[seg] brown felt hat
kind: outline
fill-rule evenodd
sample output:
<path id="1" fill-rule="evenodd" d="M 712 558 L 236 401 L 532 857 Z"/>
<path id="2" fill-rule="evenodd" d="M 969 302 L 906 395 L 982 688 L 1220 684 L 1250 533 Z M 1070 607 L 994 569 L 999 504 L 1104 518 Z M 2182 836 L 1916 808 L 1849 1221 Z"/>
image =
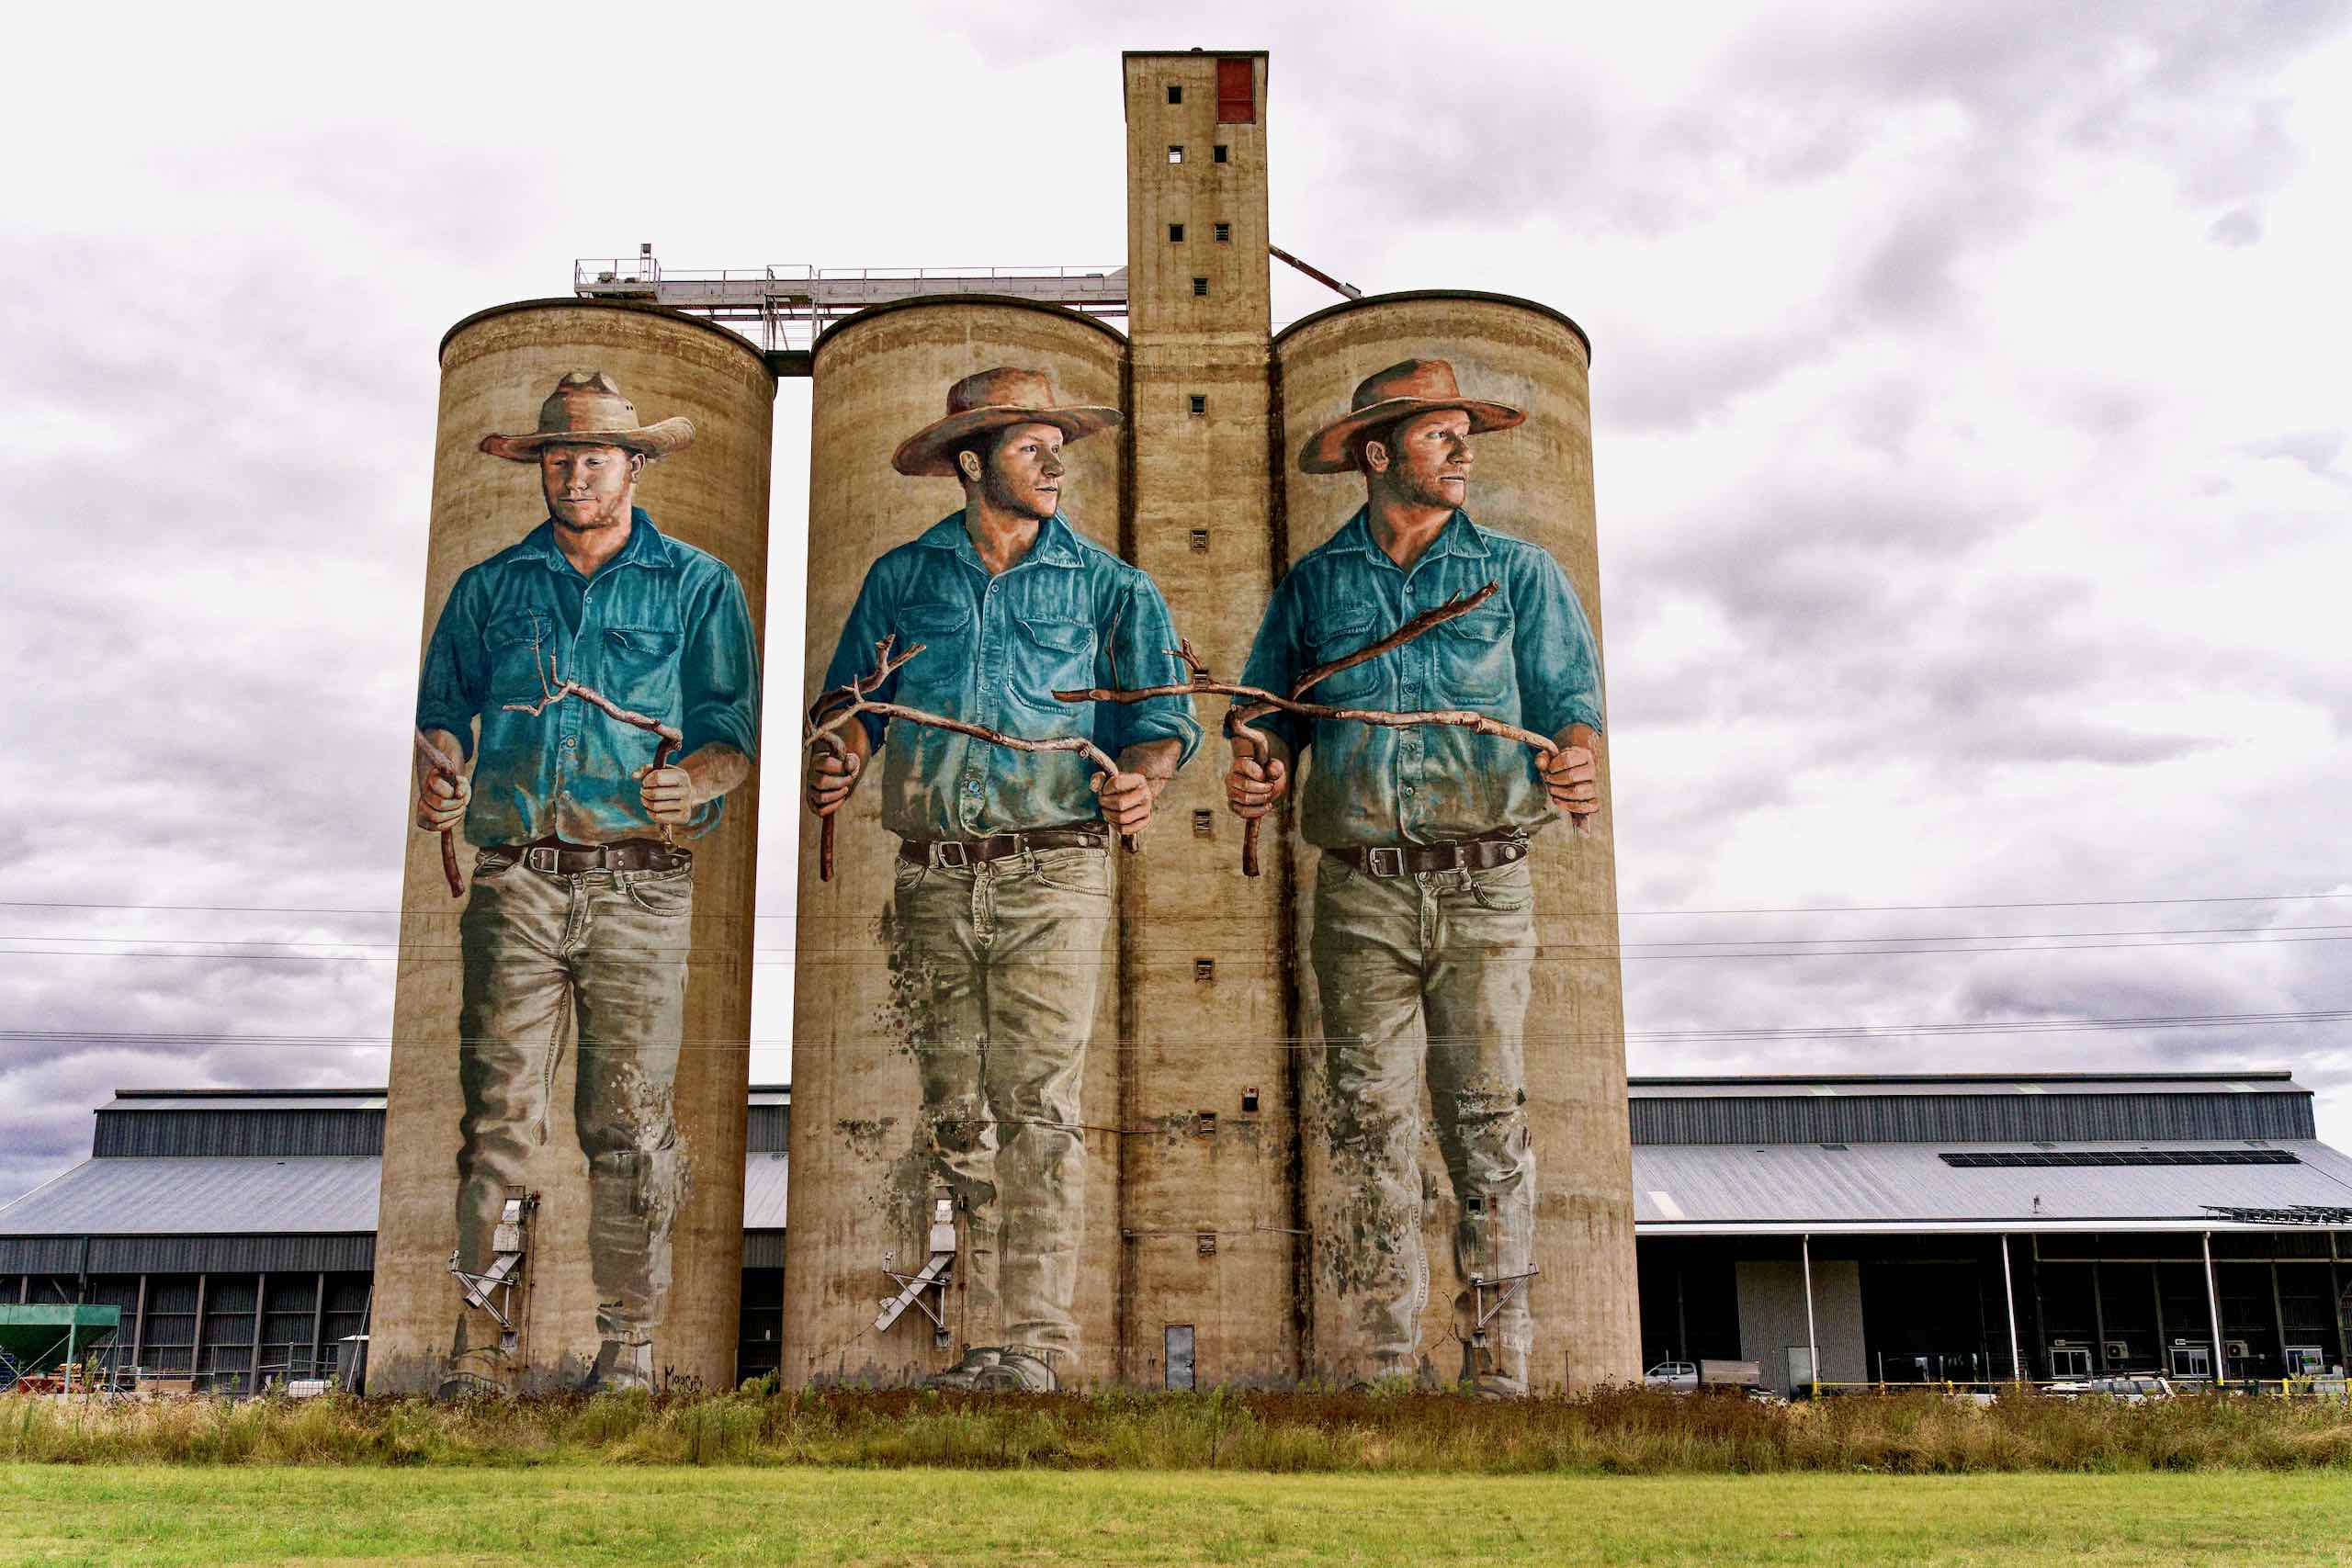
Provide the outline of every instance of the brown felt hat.
<path id="1" fill-rule="evenodd" d="M 487 434 L 479 443 L 481 451 L 516 462 L 537 462 L 541 448 L 555 444 L 614 446 L 656 459 L 688 446 L 695 432 L 691 420 L 678 415 L 647 426 L 639 423 L 636 408 L 604 371 L 584 369 L 566 373 L 540 409 L 537 430 L 526 434 Z"/>
<path id="2" fill-rule="evenodd" d="M 1338 473 L 1351 470 L 1354 466 L 1350 446 L 1354 436 L 1366 430 L 1427 412 L 1461 409 L 1470 415 L 1472 434 L 1504 430 L 1524 423 L 1524 412 L 1500 403 L 1464 398 L 1460 394 L 1452 365 L 1444 360 L 1415 358 L 1387 367 L 1363 380 L 1354 390 L 1350 414 L 1307 439 L 1297 457 L 1301 470 L 1311 473 Z"/>
<path id="3" fill-rule="evenodd" d="M 1058 403 L 1049 378 L 1041 371 L 999 367 L 963 378 L 948 389 L 946 415 L 903 441 L 893 456 L 893 468 L 909 476 L 960 477 L 952 457 L 956 448 L 977 435 L 1019 423 L 1040 423 L 1054 425 L 1071 443 L 1118 425 L 1123 416 L 1113 407 Z"/>

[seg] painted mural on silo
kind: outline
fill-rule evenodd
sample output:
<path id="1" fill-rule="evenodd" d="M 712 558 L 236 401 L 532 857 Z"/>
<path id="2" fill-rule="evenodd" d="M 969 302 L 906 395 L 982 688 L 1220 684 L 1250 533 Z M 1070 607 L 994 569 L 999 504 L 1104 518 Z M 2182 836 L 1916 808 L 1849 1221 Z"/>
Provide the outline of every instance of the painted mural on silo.
<path id="1" fill-rule="evenodd" d="M 535 468 L 545 513 L 515 515 L 513 541 L 462 570 L 439 608 L 425 649 L 416 705 L 415 827 L 438 836 L 449 895 L 463 898 L 454 1069 L 459 1114 L 449 1269 L 460 1302 L 440 1382 L 445 1390 L 547 1384 L 541 1357 L 525 1351 L 527 1296 L 554 1234 L 539 1207 L 584 1190 L 584 1252 L 594 1297 L 594 1351 L 566 1352 L 554 1381 L 583 1387 L 649 1387 L 663 1367 L 695 1360 L 661 1341 L 673 1280 L 673 1230 L 697 1179 L 725 1181 L 741 1151 L 697 1151 L 683 1130 L 676 1096 L 695 941 L 695 843 L 716 830 L 758 756 L 759 643 L 743 585 L 725 560 L 674 536 L 639 503 L 639 484 L 651 464 L 694 462 L 695 422 L 675 414 L 645 422 L 612 375 L 586 367 L 512 393 L 518 409 L 542 398 L 534 429 L 481 436 L 481 461 Z M 549 1152 L 563 1182 L 547 1192 Z"/>
<path id="2" fill-rule="evenodd" d="M 1238 683 L 1269 700 L 1236 699 L 1227 802 L 1251 829 L 1283 803 L 1315 865 L 1300 932 L 1320 1027 L 1306 1062 L 1311 1201 L 1313 1376 L 1342 1384 L 1462 1381 L 1492 1396 L 1530 1392 L 1539 1179 L 1529 1109 L 1528 1038 L 1538 942 L 1534 863 L 1564 820 L 1581 829 L 1601 806 L 1595 750 L 1603 722 L 1600 652 L 1591 620 L 1559 560 L 1478 508 L 1472 488 L 1480 445 L 1510 438 L 1527 418 L 1435 357 L 1412 357 L 1362 376 L 1345 410 L 1321 409 L 1295 459 L 1301 473 L 1359 477 L 1353 512 L 1290 519 L 1295 539 L 1313 539 L 1275 588 Z M 1428 1231 L 1447 1220 L 1456 1282 L 1442 1340 L 1430 1331 Z M 1422 1145 L 1432 1132 L 1444 1185 L 1426 1202 Z"/>
<path id="3" fill-rule="evenodd" d="M 1160 790 L 1198 747 L 1202 733 L 1182 691 L 1122 703 L 1070 700 L 1073 689 L 1183 682 L 1166 601 L 1149 577 L 1088 537 L 1069 518 L 1072 506 L 1116 512 L 1116 496 L 1067 496 L 1065 450 L 1119 425 L 1117 409 L 1065 400 L 1045 371 L 1001 366 L 961 378 L 946 389 L 945 412 L 899 442 L 890 466 L 910 482 L 954 481 L 961 505 L 874 561 L 847 614 L 808 722 L 808 806 L 822 818 L 821 875 L 832 876 L 835 818 L 859 789 L 878 790 L 880 825 L 899 840 L 880 932 L 890 973 L 884 1043 L 912 1057 L 917 1100 L 876 1122 L 910 1130 L 886 1171 L 883 1204 L 918 1242 L 872 1325 L 877 1332 L 918 1313 L 956 1359 L 926 1378 L 935 1387 L 1052 1391 L 1103 1360 L 1110 1348 L 1084 1345 L 1077 1305 L 1087 1213 L 1090 1126 L 1115 1126 L 1115 1107 L 1081 1102 L 1113 907 L 1114 838 L 1135 850 Z"/>

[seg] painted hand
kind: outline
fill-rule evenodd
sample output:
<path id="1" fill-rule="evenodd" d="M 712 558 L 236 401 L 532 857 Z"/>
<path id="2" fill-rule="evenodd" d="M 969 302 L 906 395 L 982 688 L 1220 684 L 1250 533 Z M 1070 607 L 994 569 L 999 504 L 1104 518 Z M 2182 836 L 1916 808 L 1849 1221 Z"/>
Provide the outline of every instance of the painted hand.
<path id="1" fill-rule="evenodd" d="M 666 826 L 681 826 L 687 822 L 691 808 L 691 778 L 684 769 L 673 766 L 655 769 L 649 765 L 639 770 L 636 775 L 640 784 L 640 795 L 647 814 L 655 823 Z"/>
<path id="2" fill-rule="evenodd" d="M 1091 783 L 1101 800 L 1102 818 L 1114 829 L 1124 835 L 1139 834 L 1152 816 L 1153 801 L 1150 781 L 1142 773 L 1125 772 L 1113 774 L 1096 773 Z"/>
<path id="3" fill-rule="evenodd" d="M 1544 757 L 1539 766 L 1547 792 L 1555 805 L 1574 818 L 1586 818 L 1597 812 L 1600 808 L 1595 756 L 1590 749 L 1579 746 L 1565 746 Z"/>
<path id="4" fill-rule="evenodd" d="M 454 780 L 436 773 L 427 773 L 421 778 L 414 822 L 418 828 L 429 833 L 456 829 L 463 820 L 470 796 L 470 781 L 463 778 Z"/>
<path id="5" fill-rule="evenodd" d="M 1225 782 L 1229 809 L 1244 820 L 1253 820 L 1266 815 L 1289 789 L 1286 765 L 1278 760 L 1260 761 L 1250 756 L 1238 756 L 1227 773 Z"/>
<path id="6" fill-rule="evenodd" d="M 821 818 L 834 814 L 846 803 L 862 773 L 863 759 L 854 752 L 839 753 L 820 748 L 812 750 L 804 772 L 807 800 L 813 813 Z"/>

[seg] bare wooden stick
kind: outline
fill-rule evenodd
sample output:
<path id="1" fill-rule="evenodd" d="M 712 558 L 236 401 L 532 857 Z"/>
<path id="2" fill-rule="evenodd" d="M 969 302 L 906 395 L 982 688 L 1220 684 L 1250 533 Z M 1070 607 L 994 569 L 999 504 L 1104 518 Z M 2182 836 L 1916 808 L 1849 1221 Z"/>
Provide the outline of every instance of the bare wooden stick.
<path id="1" fill-rule="evenodd" d="M 665 767 L 683 740 L 681 730 L 647 715 L 622 707 L 595 689 L 560 676 L 553 654 L 547 655 L 544 669 L 539 666 L 540 643 L 534 637 L 534 668 L 538 673 L 544 695 L 536 703 L 513 703 L 503 705 L 504 711 L 523 712 L 539 717 L 551 705 L 574 695 L 594 706 L 617 722 L 646 730 L 657 739 L 650 769 L 657 771 Z M 659 825 L 662 840 L 666 846 L 673 841 L 670 824 Z"/>
<path id="2" fill-rule="evenodd" d="M 894 656 L 895 634 L 876 645 L 876 669 L 870 675 L 854 677 L 850 685 L 822 694 L 812 705 L 804 733 L 804 746 L 829 746 L 838 754 L 844 750 L 837 738 L 847 724 L 865 713 L 956 733 L 1006 749 L 1031 753 L 1065 752 L 1078 754 L 1106 777 L 1119 773 L 1116 761 L 1089 739 L 1076 735 L 1036 739 L 1009 736 L 983 726 L 892 703 L 872 701 L 869 694 L 905 664 L 925 650 L 927 645 L 916 644 Z M 820 880 L 831 880 L 832 816 L 828 815 L 820 842 Z M 1131 854 L 1138 848 L 1135 836 L 1121 834 L 1122 846 Z"/>
<path id="3" fill-rule="evenodd" d="M 461 785 L 463 782 L 458 760 L 447 756 L 419 729 L 413 734 L 416 750 L 429 770 L 453 785 Z M 454 829 L 444 827 L 438 832 L 442 866 L 452 897 L 462 897 L 465 890 L 455 843 Z"/>
<path id="4" fill-rule="evenodd" d="M 1488 582 L 1476 591 L 1457 596 L 1444 604 L 1408 619 L 1391 633 L 1346 656 L 1306 671 L 1294 685 L 1289 695 L 1295 699 L 1327 677 L 1368 661 L 1408 643 L 1436 626 L 1467 614 L 1483 604 L 1498 591 L 1499 582 Z"/>

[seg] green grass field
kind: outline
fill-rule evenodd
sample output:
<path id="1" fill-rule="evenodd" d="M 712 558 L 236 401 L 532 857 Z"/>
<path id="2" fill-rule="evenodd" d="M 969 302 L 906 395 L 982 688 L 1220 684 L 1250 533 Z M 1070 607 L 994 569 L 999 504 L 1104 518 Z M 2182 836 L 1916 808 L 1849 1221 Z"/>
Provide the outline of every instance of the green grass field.
<path id="1" fill-rule="evenodd" d="M 2340 1472 L 2210 1472 L 2149 1475 L 1528 1477 L 666 1468 L 571 1465 L 420 1468 L 11 1466 L 0 1469 L 0 1562 L 173 1567 L 230 1563 L 515 1564 L 1190 1564 L 1193 1563 L 1836 1564 L 2301 1564 L 2352 1562 L 2352 1488 Z"/>

